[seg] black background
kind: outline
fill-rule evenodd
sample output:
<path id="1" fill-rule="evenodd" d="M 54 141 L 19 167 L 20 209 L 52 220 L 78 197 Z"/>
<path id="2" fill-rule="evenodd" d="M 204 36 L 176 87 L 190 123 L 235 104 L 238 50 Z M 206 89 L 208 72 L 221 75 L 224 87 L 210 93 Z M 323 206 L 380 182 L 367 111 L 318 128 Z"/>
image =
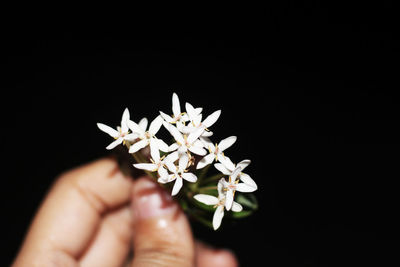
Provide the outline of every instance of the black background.
<path id="1" fill-rule="evenodd" d="M 8 31 L 2 35 L 3 50 L 2 95 L 1 99 L 3 170 L 1 192 L 2 230 L 1 257 L 5 265 L 11 262 L 20 245 L 26 230 L 41 200 L 56 176 L 67 169 L 106 155 L 105 147 L 111 140 L 96 128 L 96 121 L 115 126 L 119 124 L 123 109 L 128 106 L 133 120 L 137 121 L 143 117 L 154 118 L 160 110 L 171 114 L 171 93 L 177 92 L 181 100 L 203 108 L 206 115 L 220 108 L 223 114 L 213 128 L 215 141 L 231 135 L 238 135 L 238 142 L 226 152 L 237 162 L 248 157 L 253 162 L 246 170 L 260 186 L 256 194 L 260 203 L 260 210 L 251 217 L 231 225 L 224 225 L 217 233 L 194 225 L 195 236 L 218 246 L 228 247 L 235 251 L 243 266 L 326 266 L 398 263 L 399 237 L 398 204 L 399 99 L 397 95 L 398 51 L 399 44 L 390 5 L 386 4 L 368 10 L 324 7 L 318 4 L 285 4 L 275 9 L 236 10 L 238 23 L 257 17 L 257 21 L 228 38 L 134 39 L 135 27 L 103 29 L 29 28 Z"/>

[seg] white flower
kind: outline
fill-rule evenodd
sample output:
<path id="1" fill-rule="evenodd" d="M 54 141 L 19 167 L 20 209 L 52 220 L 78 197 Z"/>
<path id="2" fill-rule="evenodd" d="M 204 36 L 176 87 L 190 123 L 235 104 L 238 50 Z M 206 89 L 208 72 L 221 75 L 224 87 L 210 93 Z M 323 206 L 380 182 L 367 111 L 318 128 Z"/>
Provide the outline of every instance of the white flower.
<path id="1" fill-rule="evenodd" d="M 187 166 L 188 168 L 189 158 L 187 154 L 182 154 L 179 158 L 179 162 L 177 167 L 173 162 L 173 159 L 166 158 L 164 162 L 168 169 L 172 174 L 170 174 L 167 178 L 163 177 L 158 178 L 158 182 L 162 183 L 166 183 L 171 182 L 175 180 L 175 183 L 172 190 L 171 195 L 173 196 L 179 193 L 179 192 L 183 185 L 183 178 L 187 181 L 192 183 L 197 181 L 197 176 L 191 173 L 187 172 L 186 171 Z M 175 153 L 173 153 L 169 155 L 178 155 Z"/>
<path id="2" fill-rule="evenodd" d="M 172 100 L 172 109 L 173 113 L 172 117 L 160 111 L 160 113 L 164 120 L 168 122 L 169 123 L 173 124 L 181 122 L 185 122 L 189 120 L 187 115 L 186 114 L 181 112 L 180 103 L 179 99 L 176 93 L 173 93 Z"/>
<path id="3" fill-rule="evenodd" d="M 205 147 L 209 149 L 209 154 L 202 158 L 197 165 L 196 169 L 200 169 L 212 163 L 214 160 L 222 162 L 225 162 L 227 159 L 223 152 L 228 148 L 234 144 L 236 142 L 237 138 L 236 136 L 231 136 L 229 137 L 224 139 L 218 144 L 212 144 L 212 143 L 208 138 L 202 137 L 200 138 L 205 146 Z"/>
<path id="4" fill-rule="evenodd" d="M 213 220 L 212 222 L 214 230 L 216 230 L 220 227 L 224 214 L 226 198 L 226 194 L 223 191 L 222 187 L 223 187 L 221 183 L 218 183 L 218 197 L 212 196 L 213 195 L 202 194 L 198 194 L 193 197 L 198 201 L 203 203 L 207 205 L 213 205 L 216 209 L 213 216 Z M 231 210 L 235 212 L 239 212 L 243 210 L 242 206 L 238 203 L 233 201 Z"/>
<path id="5" fill-rule="evenodd" d="M 205 130 L 202 135 L 202 136 L 207 137 L 212 135 L 212 131 L 211 133 L 208 128 L 214 124 L 218 119 L 221 113 L 221 109 L 214 112 L 210 115 L 203 121 L 201 121 L 202 119 L 202 114 L 190 104 L 186 103 L 185 105 L 187 114 L 188 114 L 191 123 L 181 129 L 182 132 L 187 134 L 192 132 L 195 131 L 200 128 Z"/>
<path id="6" fill-rule="evenodd" d="M 255 188 L 245 183 L 239 183 L 239 179 L 236 179 L 240 173 L 242 169 L 239 165 L 233 172 L 229 177 L 229 179 L 227 182 L 223 177 L 220 181 L 220 182 L 223 186 L 223 190 L 226 191 L 226 195 L 225 208 L 229 211 L 233 205 L 234 195 L 236 191 L 243 192 L 252 192 L 256 190 Z"/>
<path id="7" fill-rule="evenodd" d="M 195 154 L 202 156 L 206 155 L 207 151 L 203 148 L 203 146 L 202 142 L 198 139 L 201 134 L 203 133 L 204 129 L 199 128 L 188 135 L 184 134 L 183 134 L 174 126 L 166 122 L 162 122 L 165 127 L 170 133 L 174 138 L 176 142 L 169 147 L 169 151 L 173 151 L 178 150 L 178 153 L 181 154 L 185 153 L 189 150 Z"/>
<path id="8" fill-rule="evenodd" d="M 160 153 L 157 144 L 155 144 L 156 140 L 151 138 L 150 143 L 150 150 L 151 160 L 150 158 L 151 163 L 141 163 L 133 164 L 136 168 L 145 170 L 153 172 L 157 171 L 159 175 L 159 177 L 163 179 L 167 179 L 168 177 L 168 172 L 165 165 L 163 158 L 160 158 Z M 174 159 L 171 158 L 175 155 L 170 154 L 169 159 L 172 162 L 177 160 L 177 157 Z"/>
<path id="9" fill-rule="evenodd" d="M 151 143 L 155 145 L 162 151 L 168 152 L 168 146 L 165 142 L 160 139 L 156 139 L 155 135 L 159 130 L 163 122 L 162 116 L 157 116 L 151 123 L 149 127 L 148 131 L 146 131 L 147 125 L 147 119 L 142 119 L 139 125 L 132 121 L 128 120 L 127 124 L 132 131 L 138 135 L 139 141 L 131 145 L 130 150 L 129 148 L 129 153 L 134 153 L 145 147 L 150 144 L 151 139 L 156 141 Z"/>
<path id="10" fill-rule="evenodd" d="M 232 175 L 234 171 L 237 167 L 241 167 L 241 171 L 238 176 L 239 179 L 246 184 L 254 188 L 254 191 L 258 189 L 258 187 L 254 180 L 247 174 L 242 172 L 251 162 L 250 160 L 243 160 L 237 164 L 236 165 L 227 157 L 225 157 L 223 161 L 219 161 L 222 163 L 218 163 L 214 164 L 215 168 L 225 175 Z"/>
<path id="11" fill-rule="evenodd" d="M 173 112 L 172 116 L 171 116 L 160 111 L 160 115 L 164 118 L 165 121 L 172 124 L 176 124 L 177 129 L 183 133 L 188 133 L 186 130 L 186 132 L 182 129 L 186 128 L 185 123 L 189 121 L 189 118 L 186 112 L 181 112 L 180 102 L 178 97 L 176 93 L 173 93 L 172 100 L 172 112 Z M 196 108 L 195 110 L 194 108 L 194 113 L 199 114 L 201 114 L 202 110 L 202 108 Z"/>
<path id="12" fill-rule="evenodd" d="M 104 132 L 108 134 L 116 140 L 114 141 L 105 148 L 109 150 L 114 148 L 118 145 L 122 143 L 125 143 L 125 141 L 132 141 L 138 137 L 135 133 L 129 133 L 129 129 L 127 123 L 129 121 L 130 117 L 129 110 L 126 108 L 123 113 L 121 121 L 121 126 L 118 126 L 116 130 L 106 125 L 101 123 L 97 123 L 98 128 Z"/>

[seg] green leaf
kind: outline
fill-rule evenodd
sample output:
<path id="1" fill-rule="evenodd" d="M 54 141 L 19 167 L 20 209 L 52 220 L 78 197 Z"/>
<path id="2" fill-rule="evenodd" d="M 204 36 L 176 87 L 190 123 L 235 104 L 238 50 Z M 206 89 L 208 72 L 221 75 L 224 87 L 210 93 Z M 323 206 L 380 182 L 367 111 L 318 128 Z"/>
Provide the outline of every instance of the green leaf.
<path id="1" fill-rule="evenodd" d="M 256 198 L 254 194 L 245 194 L 247 195 L 242 194 L 238 194 L 234 200 L 243 206 L 248 208 L 252 210 L 254 210 L 258 209 L 258 203 Z"/>
<path id="2" fill-rule="evenodd" d="M 231 215 L 232 218 L 239 219 L 245 218 L 253 214 L 253 211 L 251 210 L 245 210 L 247 211 L 236 212 L 232 212 Z"/>

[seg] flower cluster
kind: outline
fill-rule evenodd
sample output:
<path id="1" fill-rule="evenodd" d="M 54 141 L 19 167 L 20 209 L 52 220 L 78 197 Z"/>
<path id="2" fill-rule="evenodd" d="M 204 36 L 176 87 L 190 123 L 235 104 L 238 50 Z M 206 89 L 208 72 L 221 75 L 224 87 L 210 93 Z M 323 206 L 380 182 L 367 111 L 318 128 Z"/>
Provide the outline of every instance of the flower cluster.
<path id="1" fill-rule="evenodd" d="M 122 116 L 121 125 L 116 130 L 102 123 L 97 124 L 98 128 L 116 139 L 105 148 L 111 150 L 122 143 L 136 159 L 135 168 L 141 169 L 152 175 L 160 184 L 174 183 L 171 190 L 172 197 L 178 195 L 183 188 L 187 188 L 183 194 L 190 204 L 193 198 L 204 206 L 212 206 L 214 213 L 212 221 L 212 225 L 215 230 L 219 228 L 225 211 L 242 212 L 243 208 L 241 204 L 235 201 L 235 192 L 242 192 L 247 193 L 257 191 L 257 186 L 253 179 L 242 171 L 250 164 L 250 160 L 244 160 L 235 164 L 223 153 L 236 142 L 237 136 L 228 137 L 215 144 L 209 138 L 214 134 L 210 129 L 222 114 L 220 110 L 215 111 L 203 120 L 202 108 L 195 108 L 189 103 L 185 103 L 185 112 L 182 112 L 178 96 L 174 93 L 172 97 L 172 115 L 161 112 L 150 124 L 147 130 L 148 121 L 145 117 L 137 123 L 131 120 L 129 110 L 125 109 Z M 164 141 L 156 136 L 162 126 L 168 131 L 173 138 L 173 143 L 169 145 Z M 205 179 L 204 172 L 215 161 L 214 167 L 221 173 Z M 149 147 L 150 153 L 149 157 L 138 156 L 144 147 Z M 214 185 L 199 186 L 203 181 L 213 182 Z M 186 182 L 190 185 L 185 187 Z"/>

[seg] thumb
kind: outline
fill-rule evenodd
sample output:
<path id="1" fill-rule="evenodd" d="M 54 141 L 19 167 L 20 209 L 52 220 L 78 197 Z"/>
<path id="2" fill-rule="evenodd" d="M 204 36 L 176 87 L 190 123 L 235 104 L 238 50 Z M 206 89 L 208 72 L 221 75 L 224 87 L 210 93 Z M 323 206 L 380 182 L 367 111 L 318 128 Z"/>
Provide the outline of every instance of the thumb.
<path id="1" fill-rule="evenodd" d="M 157 184 L 146 178 L 140 178 L 133 184 L 132 203 L 133 225 L 134 229 L 133 240 L 133 244 L 134 256 L 132 264 L 133 267 L 158 266 L 172 266 L 177 267 L 194 265 L 194 243 L 190 227 L 186 217 L 183 213 L 178 205 L 172 199 L 170 195 L 166 192 Z"/>

